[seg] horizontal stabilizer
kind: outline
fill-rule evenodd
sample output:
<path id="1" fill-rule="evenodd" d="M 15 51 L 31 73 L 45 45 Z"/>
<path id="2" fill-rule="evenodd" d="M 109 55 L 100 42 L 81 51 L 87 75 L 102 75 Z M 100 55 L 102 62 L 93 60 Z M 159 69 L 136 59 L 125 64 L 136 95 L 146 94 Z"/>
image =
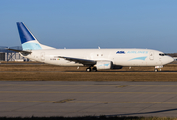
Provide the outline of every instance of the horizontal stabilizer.
<path id="1" fill-rule="evenodd" d="M 27 51 L 19 50 L 7 48 L 7 50 L 18 52 L 28 54 L 32 53 L 33 52 Z"/>

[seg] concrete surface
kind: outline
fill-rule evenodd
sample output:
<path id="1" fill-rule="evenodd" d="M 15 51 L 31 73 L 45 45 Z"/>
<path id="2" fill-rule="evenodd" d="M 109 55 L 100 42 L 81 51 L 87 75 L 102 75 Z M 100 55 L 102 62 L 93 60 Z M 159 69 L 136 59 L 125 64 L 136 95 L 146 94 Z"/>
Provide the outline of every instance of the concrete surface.
<path id="1" fill-rule="evenodd" d="M 11 116 L 20 116 L 22 117 L 29 116 L 77 116 L 93 115 L 95 116 L 100 115 L 104 115 L 115 116 L 113 115 L 122 116 L 158 116 L 165 117 L 163 116 L 173 117 L 177 117 L 177 82 L 77 82 L 71 82 L 39 81 L 35 82 L 9 81 L 0 81 L 0 116 Z"/>

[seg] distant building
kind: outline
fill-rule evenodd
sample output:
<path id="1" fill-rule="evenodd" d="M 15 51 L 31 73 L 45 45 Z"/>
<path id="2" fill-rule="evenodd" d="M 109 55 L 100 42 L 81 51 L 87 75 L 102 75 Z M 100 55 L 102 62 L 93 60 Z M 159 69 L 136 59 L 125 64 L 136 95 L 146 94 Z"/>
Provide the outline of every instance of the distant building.
<path id="1" fill-rule="evenodd" d="M 0 61 L 5 61 L 5 53 L 1 52 L 0 53 Z"/>
<path id="2" fill-rule="evenodd" d="M 11 51 L 6 49 L 7 47 L 8 49 L 8 47 L 2 46 L 0 46 L 0 61 L 29 61 L 29 60 L 23 57 L 22 58 L 18 52 Z M 22 50 L 22 47 L 20 46 L 16 46 L 14 47 L 10 47 L 9 48 L 13 49 Z"/>

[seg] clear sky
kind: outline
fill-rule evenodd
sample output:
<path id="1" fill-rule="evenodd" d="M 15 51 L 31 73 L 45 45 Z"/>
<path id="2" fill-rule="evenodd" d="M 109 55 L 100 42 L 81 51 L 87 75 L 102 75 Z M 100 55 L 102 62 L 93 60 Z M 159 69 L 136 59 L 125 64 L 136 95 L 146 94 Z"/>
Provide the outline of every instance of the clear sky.
<path id="1" fill-rule="evenodd" d="M 40 42 L 41 43 L 50 46 L 58 48 L 96 48 L 99 46 L 102 48 L 147 48 L 159 50 L 168 53 L 177 52 L 177 0 L 0 0 L 0 46 L 6 46 L 10 47 L 15 46 L 21 46 L 19 36 L 17 29 L 16 22 L 24 22 L 25 24 Z"/>

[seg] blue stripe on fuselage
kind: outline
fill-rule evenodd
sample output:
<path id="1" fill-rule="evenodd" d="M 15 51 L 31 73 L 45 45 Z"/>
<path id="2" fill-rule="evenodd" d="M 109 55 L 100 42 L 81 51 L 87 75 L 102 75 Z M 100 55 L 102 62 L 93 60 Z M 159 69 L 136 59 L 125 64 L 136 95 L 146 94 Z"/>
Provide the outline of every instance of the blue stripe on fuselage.
<path id="1" fill-rule="evenodd" d="M 135 60 L 144 60 L 148 57 L 146 56 L 142 57 L 139 57 L 131 59 L 128 61 Z"/>

